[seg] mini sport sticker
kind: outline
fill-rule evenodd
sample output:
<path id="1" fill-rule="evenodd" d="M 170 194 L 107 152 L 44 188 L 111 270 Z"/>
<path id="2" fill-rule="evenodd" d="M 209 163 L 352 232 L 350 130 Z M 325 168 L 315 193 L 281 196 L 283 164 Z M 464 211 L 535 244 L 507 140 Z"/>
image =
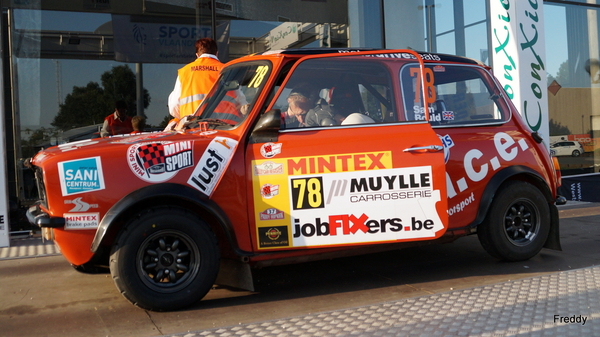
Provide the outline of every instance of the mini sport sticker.
<path id="1" fill-rule="evenodd" d="M 193 141 L 183 141 L 181 142 L 152 142 L 138 143 L 131 146 L 127 149 L 127 162 L 132 172 L 139 178 L 146 181 L 155 183 L 169 180 L 180 170 L 193 166 Z"/>

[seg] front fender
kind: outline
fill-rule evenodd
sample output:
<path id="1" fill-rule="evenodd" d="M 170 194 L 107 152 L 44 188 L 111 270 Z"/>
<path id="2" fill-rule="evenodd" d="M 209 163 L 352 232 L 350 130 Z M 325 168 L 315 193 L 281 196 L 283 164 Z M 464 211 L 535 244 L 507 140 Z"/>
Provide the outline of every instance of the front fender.
<path id="1" fill-rule="evenodd" d="M 96 253 L 100 247 L 105 242 L 108 233 L 116 233 L 127 222 L 127 218 L 136 214 L 145 208 L 151 207 L 158 204 L 169 204 L 194 206 L 190 210 L 198 214 L 209 214 L 212 219 L 211 224 L 219 226 L 233 249 L 238 250 L 234 232 L 227 216 L 219 207 L 219 206 L 203 194 L 196 190 L 184 185 L 172 183 L 166 183 L 147 186 L 138 190 L 132 192 L 120 200 L 111 207 L 101 220 L 93 241 L 91 247 L 91 252 Z"/>

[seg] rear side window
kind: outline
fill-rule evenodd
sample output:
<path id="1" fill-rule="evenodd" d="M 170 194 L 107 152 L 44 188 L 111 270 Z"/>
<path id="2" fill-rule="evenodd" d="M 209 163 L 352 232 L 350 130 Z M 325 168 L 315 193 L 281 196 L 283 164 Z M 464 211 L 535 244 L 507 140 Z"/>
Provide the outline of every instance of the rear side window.
<path id="1" fill-rule="evenodd" d="M 427 91 L 427 97 L 423 100 L 420 79 L 420 70 L 418 64 L 410 64 L 402 68 L 400 74 L 404 107 L 406 120 L 425 120 L 425 108 L 428 112 L 431 125 L 443 125 L 478 124 L 495 123 L 505 121 L 509 118 L 508 112 L 502 110 L 497 103 L 501 93 L 493 91 L 490 85 L 490 79 L 481 69 L 469 66 L 451 65 L 426 65 L 425 84 Z"/>

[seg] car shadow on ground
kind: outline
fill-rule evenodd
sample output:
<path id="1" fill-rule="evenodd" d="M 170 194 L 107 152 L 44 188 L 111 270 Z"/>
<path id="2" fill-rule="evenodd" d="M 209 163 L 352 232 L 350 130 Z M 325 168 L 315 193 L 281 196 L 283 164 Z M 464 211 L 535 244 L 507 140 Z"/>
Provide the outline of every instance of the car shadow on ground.
<path id="1" fill-rule="evenodd" d="M 563 251 L 544 249 L 536 256 L 530 260 L 518 262 L 503 262 L 488 255 L 480 245 L 476 235 L 462 238 L 452 243 L 414 247 L 380 253 L 280 266 L 269 267 L 253 271 L 255 289 L 253 293 L 228 288 L 229 292 L 239 292 L 239 297 L 229 293 L 226 298 L 210 296 L 189 309 L 196 309 L 234 305 L 233 306 L 344 293 L 350 293 L 381 288 L 407 286 L 416 290 L 414 295 L 471 287 L 522 278 L 537 276 L 541 274 L 588 267 L 600 263 L 600 255 L 597 251 L 600 241 L 600 226 L 592 226 L 597 220 L 592 216 L 566 219 L 561 225 L 561 239 Z"/>

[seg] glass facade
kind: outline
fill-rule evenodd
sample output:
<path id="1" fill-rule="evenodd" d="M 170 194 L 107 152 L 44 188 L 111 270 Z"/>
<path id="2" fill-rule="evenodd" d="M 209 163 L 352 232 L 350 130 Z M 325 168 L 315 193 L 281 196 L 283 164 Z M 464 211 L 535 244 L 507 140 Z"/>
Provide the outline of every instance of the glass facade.
<path id="1" fill-rule="evenodd" d="M 177 69 L 194 59 L 194 41 L 201 37 L 214 37 L 219 43 L 219 58 L 223 62 L 256 52 L 289 48 L 338 47 L 409 48 L 414 50 L 462 55 L 490 63 L 489 1 L 475 0 L 300 0 L 278 1 L 256 0 L 86 0 L 75 3 L 71 1 L 3 1 L 2 32 L 4 71 L 8 183 L 10 200 L 23 206 L 35 198 L 33 184 L 21 162 L 43 147 L 97 136 L 103 118 L 113 112 L 115 100 L 126 100 L 130 115 L 145 115 L 149 131 L 162 128 L 169 119 L 167 99 L 174 85 Z M 600 167 L 597 142 L 600 127 L 600 38 L 598 19 L 598 1 L 552 1 L 543 1 L 546 43 L 545 68 L 548 74 L 548 101 L 550 120 L 550 143 L 571 142 L 581 143 L 582 152 L 555 150 L 564 175 L 597 172 Z"/>
<path id="2" fill-rule="evenodd" d="M 563 174 L 574 174 L 598 172 L 600 160 L 598 150 L 598 141 L 600 126 L 600 105 L 599 28 L 598 21 L 600 6 L 596 4 L 577 4 L 573 1 L 546 2 L 544 7 L 546 36 L 552 37 L 547 42 L 548 100 L 549 106 L 551 143 L 559 143 L 564 140 L 583 146 L 584 153 L 578 156 L 579 150 L 564 151 L 558 147 L 554 150 L 559 160 Z"/>

